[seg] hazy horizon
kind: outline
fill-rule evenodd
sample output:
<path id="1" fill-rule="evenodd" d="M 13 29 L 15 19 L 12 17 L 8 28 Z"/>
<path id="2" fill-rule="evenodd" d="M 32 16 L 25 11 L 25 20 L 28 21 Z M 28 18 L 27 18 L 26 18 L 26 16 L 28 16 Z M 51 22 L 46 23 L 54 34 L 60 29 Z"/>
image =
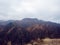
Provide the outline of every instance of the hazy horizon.
<path id="1" fill-rule="evenodd" d="M 24 18 L 36 18 L 40 20 L 49 21 L 53 22 L 60 23 L 60 0 L 0 0 L 0 20 L 20 20 Z"/>

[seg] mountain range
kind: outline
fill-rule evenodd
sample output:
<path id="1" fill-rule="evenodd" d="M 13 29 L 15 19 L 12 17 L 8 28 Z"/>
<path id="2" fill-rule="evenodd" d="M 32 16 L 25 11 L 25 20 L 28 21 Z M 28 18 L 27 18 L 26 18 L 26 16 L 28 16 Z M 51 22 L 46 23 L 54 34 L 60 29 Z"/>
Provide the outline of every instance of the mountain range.
<path id="1" fill-rule="evenodd" d="M 59 24 L 52 22 L 47 21 L 39 20 L 35 18 L 25 18 L 21 20 L 14 20 L 4 21 L 0 21 L 0 45 L 6 45 L 7 43 L 7 42 L 11 41 L 12 43 L 12 45 L 15 45 L 16 43 L 21 44 L 23 41 L 23 43 L 27 43 L 31 41 L 32 40 L 37 40 L 38 38 L 43 39 L 48 37 L 49 38 L 53 38 L 51 39 L 56 38 L 60 38 L 60 24 Z"/>

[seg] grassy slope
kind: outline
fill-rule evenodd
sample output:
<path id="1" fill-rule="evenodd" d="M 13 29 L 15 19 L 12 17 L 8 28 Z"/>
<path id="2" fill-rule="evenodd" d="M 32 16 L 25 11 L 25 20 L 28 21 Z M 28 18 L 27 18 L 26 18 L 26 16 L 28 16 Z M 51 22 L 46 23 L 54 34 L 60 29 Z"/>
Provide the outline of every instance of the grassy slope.
<path id="1" fill-rule="evenodd" d="M 34 44 L 33 45 L 37 44 L 35 45 L 60 45 L 60 39 L 51 39 L 45 38 L 47 39 L 43 39 L 43 42 L 40 42 L 36 41 L 32 43 Z M 26 44 L 28 45 L 32 45 L 32 44 Z"/>

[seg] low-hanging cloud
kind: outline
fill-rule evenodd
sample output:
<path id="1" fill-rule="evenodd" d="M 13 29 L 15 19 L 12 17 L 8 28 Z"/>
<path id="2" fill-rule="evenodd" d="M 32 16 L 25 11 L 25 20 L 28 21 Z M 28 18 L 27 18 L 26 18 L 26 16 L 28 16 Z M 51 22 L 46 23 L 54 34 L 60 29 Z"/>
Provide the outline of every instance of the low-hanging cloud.
<path id="1" fill-rule="evenodd" d="M 16 20 L 14 19 L 18 20 L 24 18 L 31 18 L 29 17 L 37 18 L 43 20 L 49 21 L 58 22 L 59 24 L 60 20 L 59 22 L 60 18 L 59 19 L 60 15 L 60 0 L 0 0 L 0 20 Z M 58 17 L 58 18 L 57 19 L 57 17 Z"/>

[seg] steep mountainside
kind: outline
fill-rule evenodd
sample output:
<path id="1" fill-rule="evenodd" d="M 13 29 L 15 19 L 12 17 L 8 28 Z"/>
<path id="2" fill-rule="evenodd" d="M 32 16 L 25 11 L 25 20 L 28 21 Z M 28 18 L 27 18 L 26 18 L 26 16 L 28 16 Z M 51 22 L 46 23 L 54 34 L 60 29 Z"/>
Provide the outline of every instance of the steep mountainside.
<path id="1" fill-rule="evenodd" d="M 60 24 L 55 23 L 51 22 L 48 22 L 36 19 L 26 18 L 22 20 L 17 20 L 13 21 L 15 20 L 11 21 L 13 20 L 7 21 L 5 21 L 1 22 L 0 20 L 0 45 L 4 45 L 9 41 L 13 42 L 12 43 L 12 45 L 15 45 L 16 43 L 21 44 L 23 41 L 23 43 L 27 43 L 31 41 L 32 40 L 36 40 L 38 38 L 42 39 L 47 37 L 50 38 L 60 38 Z"/>

